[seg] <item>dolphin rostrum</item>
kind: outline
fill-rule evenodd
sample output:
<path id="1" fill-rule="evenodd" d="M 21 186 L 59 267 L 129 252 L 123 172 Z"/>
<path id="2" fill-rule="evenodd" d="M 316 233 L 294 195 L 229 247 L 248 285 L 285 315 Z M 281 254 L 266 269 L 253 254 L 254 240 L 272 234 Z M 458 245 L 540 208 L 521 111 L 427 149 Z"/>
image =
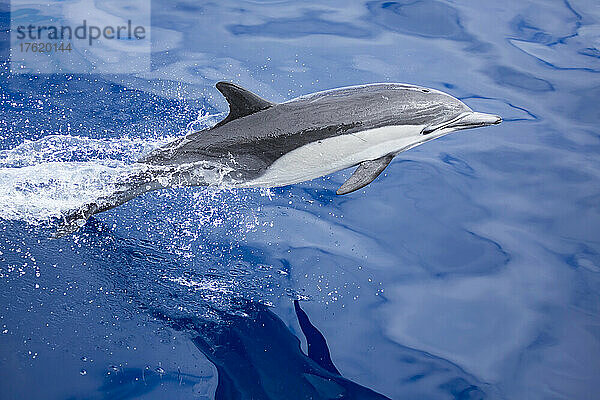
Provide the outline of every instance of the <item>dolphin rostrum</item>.
<path id="1" fill-rule="evenodd" d="M 66 232 L 76 229 L 92 215 L 117 206 L 145 192 L 171 186 L 203 186 L 220 185 L 230 187 L 278 187 L 306 181 L 357 165 L 359 166 L 335 193 L 342 195 L 355 191 L 369 184 L 383 171 L 396 155 L 428 141 L 458 130 L 497 124 L 503 121 L 499 116 L 475 112 L 461 101 L 443 92 L 413 85 L 393 83 L 381 83 L 339 88 L 306 95 L 279 104 L 270 102 L 233 83 L 220 82 L 215 85 L 229 103 L 230 112 L 227 117 L 212 128 L 184 136 L 152 152 L 134 165 L 137 172 L 128 178 L 115 193 L 76 210 L 65 218 Z"/>

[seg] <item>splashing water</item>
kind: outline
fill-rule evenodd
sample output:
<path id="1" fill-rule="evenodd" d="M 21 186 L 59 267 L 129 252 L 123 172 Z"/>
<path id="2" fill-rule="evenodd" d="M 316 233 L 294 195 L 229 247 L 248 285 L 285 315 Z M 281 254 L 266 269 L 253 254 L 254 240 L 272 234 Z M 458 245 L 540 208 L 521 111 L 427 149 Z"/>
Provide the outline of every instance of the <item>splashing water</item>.
<path id="1" fill-rule="evenodd" d="M 173 140 L 175 136 L 167 136 L 151 139 L 139 138 L 95 139 L 65 135 L 51 135 L 36 141 L 27 141 L 12 149 L 0 151 L 0 219 L 24 221 L 33 225 L 38 225 L 60 217 L 69 211 L 108 195 L 115 191 L 118 185 L 132 175 L 137 170 L 133 163 L 149 152 Z M 222 114 L 211 115 L 201 111 L 197 120 L 189 124 L 184 134 L 213 127 Z"/>
<path id="2" fill-rule="evenodd" d="M 188 134 L 208 129 L 212 127 L 225 117 L 227 113 L 210 114 L 204 110 L 200 110 L 199 114 L 196 120 L 189 123 L 186 128 L 186 134 Z"/>

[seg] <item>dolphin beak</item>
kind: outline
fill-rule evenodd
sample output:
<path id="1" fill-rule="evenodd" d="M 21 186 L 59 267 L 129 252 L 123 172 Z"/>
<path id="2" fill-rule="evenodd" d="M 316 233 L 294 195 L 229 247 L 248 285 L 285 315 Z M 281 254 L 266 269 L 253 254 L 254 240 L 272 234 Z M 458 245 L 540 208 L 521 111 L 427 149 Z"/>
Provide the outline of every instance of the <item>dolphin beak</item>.
<path id="1" fill-rule="evenodd" d="M 452 128 L 455 130 L 466 129 L 485 126 L 494 125 L 498 124 L 502 122 L 502 117 L 495 115 L 476 112 L 467 112 L 450 121 L 437 125 L 429 126 L 423 129 L 422 134 L 426 135 L 441 129 Z"/>
<path id="2" fill-rule="evenodd" d="M 502 118 L 496 115 L 488 114 L 477 112 L 473 112 L 465 114 L 462 118 L 455 121 L 446 127 L 452 127 L 460 129 L 464 129 L 485 126 L 494 125 L 498 124 L 502 122 Z"/>

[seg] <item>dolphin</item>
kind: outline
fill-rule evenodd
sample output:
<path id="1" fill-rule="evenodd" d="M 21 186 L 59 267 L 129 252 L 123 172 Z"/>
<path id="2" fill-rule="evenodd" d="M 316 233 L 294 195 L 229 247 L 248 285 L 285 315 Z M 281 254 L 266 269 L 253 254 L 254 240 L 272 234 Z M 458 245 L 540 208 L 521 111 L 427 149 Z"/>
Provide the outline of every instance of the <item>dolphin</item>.
<path id="1" fill-rule="evenodd" d="M 135 173 L 128 177 L 113 194 L 86 205 L 64 217 L 66 231 L 77 229 L 92 215 L 120 205 L 143 193 L 165 187 L 182 186 L 208 186 L 217 185 L 236 188 L 277 187 L 303 182 L 354 166 L 359 166 L 335 193 L 340 195 L 347 194 L 362 188 L 378 177 L 396 155 L 429 141 L 459 130 L 498 124 L 502 121 L 501 117 L 474 111 L 461 101 L 444 92 L 419 86 L 399 83 L 378 83 L 332 89 L 303 96 L 281 103 L 270 102 L 234 83 L 220 81 L 215 85 L 228 102 L 230 111 L 227 117 L 209 129 L 189 134 L 155 150 L 134 164 Z"/>

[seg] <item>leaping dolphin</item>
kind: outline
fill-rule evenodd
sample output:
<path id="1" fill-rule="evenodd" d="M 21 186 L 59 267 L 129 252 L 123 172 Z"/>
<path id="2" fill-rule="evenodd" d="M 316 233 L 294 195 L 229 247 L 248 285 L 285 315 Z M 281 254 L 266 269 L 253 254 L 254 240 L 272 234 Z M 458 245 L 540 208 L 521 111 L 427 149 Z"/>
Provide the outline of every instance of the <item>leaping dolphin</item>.
<path id="1" fill-rule="evenodd" d="M 135 164 L 138 172 L 122 183 L 121 188 L 112 195 L 86 205 L 65 217 L 65 232 L 71 231 L 82 225 L 91 215 L 117 206 L 145 192 L 171 186 L 200 186 L 221 185 L 240 188 L 259 187 L 278 187 L 306 181 L 357 165 L 359 166 L 335 193 L 342 195 L 355 191 L 369 184 L 382 172 L 396 155 L 428 141 L 458 130 L 498 124 L 503 120 L 499 116 L 475 112 L 461 101 L 444 92 L 413 85 L 394 83 L 379 83 L 333 89 L 303 96 L 278 104 L 266 100 L 236 84 L 219 81 L 216 86 L 229 103 L 230 112 L 226 118 L 210 129 L 190 134 L 152 152 Z"/>

